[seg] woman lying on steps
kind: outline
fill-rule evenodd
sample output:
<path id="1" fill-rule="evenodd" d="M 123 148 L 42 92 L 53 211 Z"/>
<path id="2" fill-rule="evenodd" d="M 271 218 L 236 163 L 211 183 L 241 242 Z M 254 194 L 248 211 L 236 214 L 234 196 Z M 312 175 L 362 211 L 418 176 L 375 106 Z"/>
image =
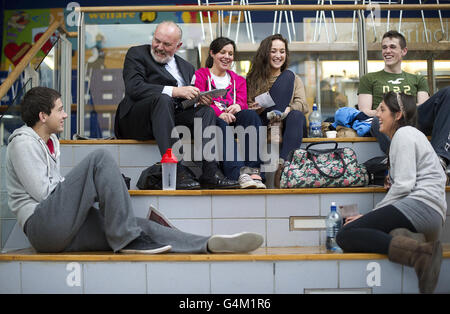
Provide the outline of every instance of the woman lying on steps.
<path id="1" fill-rule="evenodd" d="M 201 236 L 180 231 L 175 228 L 168 227 L 151 220 L 135 217 L 130 196 L 117 164 L 110 154 L 104 150 L 97 150 L 91 153 L 76 166 L 64 178 L 60 172 L 60 158 L 59 141 L 55 134 L 63 131 L 64 121 L 67 117 L 59 93 L 51 88 L 35 87 L 26 93 L 21 104 L 22 118 L 26 125 L 14 131 L 10 137 L 6 155 L 7 187 L 10 207 L 34 249 L 38 251 L 51 253 L 75 251 L 110 251 L 128 253 L 155 254 L 170 251 L 188 253 L 197 253 L 248 252 L 256 249 L 262 245 L 264 239 L 260 234 L 246 232 L 230 235 Z M 99 202 L 99 209 L 92 206 Z"/>
<path id="2" fill-rule="evenodd" d="M 442 247 L 439 238 L 446 215 L 447 206 L 445 196 L 446 176 L 440 165 L 439 159 L 430 143 L 424 134 L 415 128 L 417 114 L 415 97 L 404 94 L 390 92 L 385 94 L 383 100 L 377 109 L 377 114 L 380 124 L 380 131 L 388 136 L 391 140 L 389 156 L 389 189 L 385 197 L 370 213 L 347 218 L 345 225 L 337 235 L 337 243 L 346 252 L 369 252 L 387 254 L 390 261 L 415 268 L 418 279 L 420 293 L 432 293 L 437 285 L 442 257 Z"/>

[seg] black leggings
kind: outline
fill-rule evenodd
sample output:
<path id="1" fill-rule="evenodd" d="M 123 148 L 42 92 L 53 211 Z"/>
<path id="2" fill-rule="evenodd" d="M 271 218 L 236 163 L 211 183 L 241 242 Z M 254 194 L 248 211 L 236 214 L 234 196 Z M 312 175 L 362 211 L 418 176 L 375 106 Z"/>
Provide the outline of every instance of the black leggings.
<path id="1" fill-rule="evenodd" d="M 339 246 L 346 252 L 357 252 L 374 253 L 387 254 L 392 236 L 388 234 L 392 230 L 398 228 L 406 228 L 413 232 L 417 232 L 415 228 L 406 216 L 391 204 L 373 211 L 344 226 L 336 236 L 336 240 Z"/>

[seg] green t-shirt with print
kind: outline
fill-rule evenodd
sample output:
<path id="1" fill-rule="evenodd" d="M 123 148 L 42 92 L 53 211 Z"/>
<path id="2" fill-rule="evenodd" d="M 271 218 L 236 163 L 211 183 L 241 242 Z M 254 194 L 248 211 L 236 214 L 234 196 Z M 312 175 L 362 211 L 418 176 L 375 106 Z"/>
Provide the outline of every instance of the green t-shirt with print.
<path id="1" fill-rule="evenodd" d="M 372 95 L 372 109 L 376 109 L 381 102 L 384 94 L 390 91 L 398 92 L 402 92 L 409 95 L 416 96 L 419 91 L 424 91 L 429 93 L 428 84 L 424 76 L 411 74 L 403 71 L 399 74 L 390 73 L 383 70 L 380 71 L 366 74 L 360 80 L 358 90 L 358 94 L 368 94 Z"/>

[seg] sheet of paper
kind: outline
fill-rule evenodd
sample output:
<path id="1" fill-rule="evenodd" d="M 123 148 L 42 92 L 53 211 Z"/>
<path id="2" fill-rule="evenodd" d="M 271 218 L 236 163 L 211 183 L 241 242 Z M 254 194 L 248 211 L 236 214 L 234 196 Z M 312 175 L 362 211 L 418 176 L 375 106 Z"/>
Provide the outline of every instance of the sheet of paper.
<path id="1" fill-rule="evenodd" d="M 255 97 L 255 102 L 257 102 L 261 107 L 268 108 L 274 106 L 275 106 L 275 104 L 272 98 L 269 93 L 270 92 L 266 92 L 264 93 L 259 95 Z"/>

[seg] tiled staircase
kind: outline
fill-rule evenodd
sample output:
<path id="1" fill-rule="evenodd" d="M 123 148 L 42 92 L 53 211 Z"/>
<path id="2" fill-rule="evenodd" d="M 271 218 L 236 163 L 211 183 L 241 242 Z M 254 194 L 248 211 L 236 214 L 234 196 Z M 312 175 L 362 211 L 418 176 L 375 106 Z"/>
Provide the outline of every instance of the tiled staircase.
<path id="1" fill-rule="evenodd" d="M 159 151 L 154 142 L 121 141 L 62 141 L 62 172 L 67 173 L 89 152 L 100 147 L 111 152 L 124 174 L 131 177 L 131 194 L 136 216 L 145 217 L 150 204 L 155 205 L 179 228 L 185 231 L 203 235 L 232 233 L 246 230 L 261 233 L 265 240 L 262 248 L 250 254 L 165 254 L 152 256 L 99 253 L 65 254 L 38 254 L 29 249 L 0 254 L 0 293 L 54 292 L 65 293 L 100 293 L 104 292 L 143 293 L 301 293 L 336 292 L 387 293 L 418 293 L 414 270 L 389 262 L 385 255 L 369 254 L 330 254 L 325 251 L 325 232 L 318 222 L 326 216 L 332 200 L 339 205 L 356 204 L 361 213 L 369 212 L 385 193 L 384 188 L 374 187 L 339 189 L 300 189 L 169 191 L 146 191 L 136 190 L 136 182 L 142 170 L 160 159 Z M 353 147 L 360 162 L 382 154 L 372 138 L 358 139 L 338 140 L 341 147 Z M 445 245 L 444 259 L 437 292 L 450 293 L 450 245 Z M 9 234 L 3 250 L 27 248 L 29 244 L 17 224 Z M 441 240 L 445 243 L 450 243 L 450 228 L 447 221 Z M 304 146 L 315 139 L 305 139 Z M 450 196 L 448 189 L 447 202 Z"/>

